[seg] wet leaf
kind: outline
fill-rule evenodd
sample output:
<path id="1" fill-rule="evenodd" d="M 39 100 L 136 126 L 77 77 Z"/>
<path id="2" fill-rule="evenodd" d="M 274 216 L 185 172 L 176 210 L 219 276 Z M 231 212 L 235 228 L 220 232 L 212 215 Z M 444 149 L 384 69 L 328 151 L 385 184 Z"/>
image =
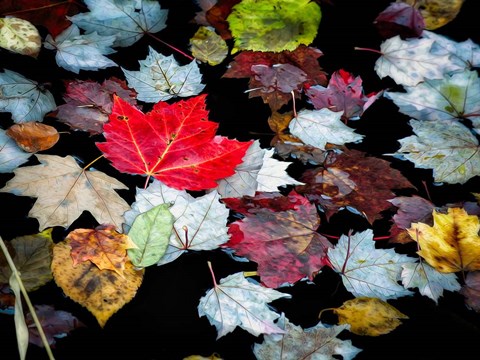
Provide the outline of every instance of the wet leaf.
<path id="1" fill-rule="evenodd" d="M 41 44 L 41 38 L 39 33 L 35 26 L 28 21 L 19 18 L 11 17 L 7 17 L 3 18 L 0 18 L 0 47 L 22 55 L 27 55 L 36 58 L 40 52 Z"/>
<path id="2" fill-rule="evenodd" d="M 6 134 L 14 140 L 15 140 L 16 144 L 26 152 L 33 153 L 49 149 L 55 145 L 58 141 L 60 136 L 55 127 L 37 122 L 28 122 L 21 124 L 15 124 L 7 129 Z"/>
<path id="3" fill-rule="evenodd" d="M 190 40 L 192 55 L 198 60 L 213 66 L 221 64 L 228 54 L 228 47 L 227 45 L 220 35 L 216 34 L 214 28 L 207 26 L 201 26 Z"/>

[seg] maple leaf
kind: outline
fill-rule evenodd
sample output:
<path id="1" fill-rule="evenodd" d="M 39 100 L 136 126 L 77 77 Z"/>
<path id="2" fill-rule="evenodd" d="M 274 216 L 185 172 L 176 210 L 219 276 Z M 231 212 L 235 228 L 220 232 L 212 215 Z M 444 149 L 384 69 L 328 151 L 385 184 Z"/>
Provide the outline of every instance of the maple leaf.
<path id="1" fill-rule="evenodd" d="M 241 197 L 245 195 L 252 196 L 257 192 L 274 192 L 278 191 L 278 187 L 288 185 L 302 185 L 303 183 L 297 181 L 291 177 L 286 173 L 286 168 L 292 163 L 283 161 L 279 161 L 273 158 L 274 153 L 274 149 L 262 149 L 258 140 L 256 139 L 248 149 L 243 159 L 242 163 L 235 168 L 235 174 L 219 181 L 216 189 L 222 197 Z"/>
<path id="2" fill-rule="evenodd" d="M 41 44 L 41 38 L 37 29 L 29 22 L 25 20 L 13 17 L 8 17 L 6 18 L 0 18 L 0 47 L 19 54 L 26 55 L 36 58 L 40 52 Z"/>
<path id="3" fill-rule="evenodd" d="M 74 80 L 66 81 L 66 92 L 63 97 L 66 103 L 58 106 L 56 116 L 58 120 L 71 126 L 72 128 L 87 131 L 92 135 L 103 133 L 103 124 L 108 121 L 108 116 L 111 112 L 113 104 L 113 93 L 132 105 L 136 105 L 136 92 L 128 88 L 125 81 L 113 77 L 105 80 L 101 84 L 95 81 L 89 80 Z"/>
<path id="4" fill-rule="evenodd" d="M 215 28 L 224 40 L 232 39 L 232 37 L 227 20 L 228 15 L 230 15 L 233 6 L 242 1 L 240 0 L 219 0 L 206 11 L 205 17 L 209 24 L 215 27 Z"/>
<path id="5" fill-rule="evenodd" d="M 443 295 L 443 291 L 447 290 L 455 292 L 461 289 L 461 285 L 458 283 L 456 275 L 452 273 L 440 273 L 432 267 L 421 261 L 417 263 L 409 263 L 402 265 L 403 269 L 401 275 L 403 284 L 405 288 L 418 288 L 420 293 L 421 294 L 430 298 L 437 303 L 439 298 Z"/>
<path id="6" fill-rule="evenodd" d="M 364 136 L 360 134 L 355 133 L 354 130 L 342 123 L 340 119 L 343 115 L 343 111 L 336 112 L 325 108 L 318 110 L 310 110 L 304 109 L 299 111 L 294 119 L 290 122 L 289 127 L 290 133 L 298 138 L 306 144 L 325 150 L 327 144 L 343 145 L 349 142 L 361 142 Z"/>
<path id="7" fill-rule="evenodd" d="M 14 171 L 15 175 L 0 191 L 13 193 L 17 195 L 34 197 L 38 198 L 28 215 L 37 219 L 41 231 L 47 227 L 58 226 L 68 227 L 87 209 L 96 219 L 100 223 L 114 224 L 119 230 L 123 221 L 123 213 L 130 208 L 127 202 L 116 193 L 113 189 L 128 189 L 124 184 L 100 171 L 86 171 L 78 166 L 74 158 L 70 156 L 62 157 L 54 155 L 45 155 L 35 154 L 40 164 L 35 166 L 22 167 Z"/>
<path id="8" fill-rule="evenodd" d="M 33 2 L 30 0 L 2 0 L 0 4 L 0 14 L 3 16 L 15 16 L 27 20 L 36 25 L 43 26 L 48 29 L 49 33 L 54 37 L 59 34 L 72 23 L 66 17 L 76 14 L 82 5 L 75 1 L 53 0 L 36 0 Z"/>
<path id="9" fill-rule="evenodd" d="M 327 88 L 320 85 L 315 85 L 307 88 L 306 93 L 309 100 L 313 105 L 315 109 L 327 108 L 333 111 L 343 111 L 342 118 L 345 122 L 349 120 L 358 120 L 366 109 L 377 99 L 380 94 L 376 93 L 369 94 L 368 96 L 363 93 L 362 80 L 360 76 L 355 77 L 350 73 L 342 69 L 333 73 L 331 77 Z"/>
<path id="10" fill-rule="evenodd" d="M 369 156 L 359 150 L 347 150 L 339 154 L 330 155 L 324 166 L 306 170 L 299 179 L 307 185 L 296 186 L 296 190 L 324 209 L 328 218 L 342 207 L 352 207 L 365 214 L 370 224 L 380 217 L 380 213 L 392 206 L 388 201 L 394 194 L 391 189 L 410 188 L 415 188 L 398 170 L 391 168 L 389 161 Z"/>
<path id="11" fill-rule="evenodd" d="M 101 225 L 93 229 L 75 229 L 68 234 L 66 239 L 71 247 L 71 256 L 74 267 L 81 262 L 90 261 L 96 265 L 101 270 L 107 269 L 114 271 L 122 277 L 125 268 L 125 264 L 128 260 L 127 253 L 127 249 L 136 248 L 136 245 L 132 242 L 128 236 L 119 233 L 115 230 L 113 225 Z"/>
<path id="12" fill-rule="evenodd" d="M 398 85 L 415 86 L 428 79 L 443 79 L 445 73 L 458 70 L 460 68 L 450 61 L 450 55 L 431 51 L 434 41 L 433 39 L 423 38 L 413 38 L 404 40 L 398 35 L 382 42 L 380 50 L 382 56 L 376 61 L 374 69 L 380 78 L 389 77 L 393 79 Z"/>
<path id="13" fill-rule="evenodd" d="M 17 123 L 21 123 L 31 121 L 42 121 L 45 114 L 56 109 L 56 105 L 53 95 L 41 85 L 36 82 L 26 78 L 19 73 L 6 69 L 0 74 L 0 112 L 11 112 L 13 120 Z"/>
<path id="14" fill-rule="evenodd" d="M 375 297 L 383 300 L 394 299 L 403 296 L 412 295 L 413 293 L 402 286 L 398 284 L 402 270 L 402 265 L 415 262 L 416 259 L 397 253 L 392 249 L 376 249 L 373 239 L 373 233 L 371 229 L 366 230 L 355 234 L 342 235 L 334 248 L 328 249 L 327 256 L 331 263 L 333 269 L 341 275 L 344 287 L 356 297 Z"/>
<path id="15" fill-rule="evenodd" d="M 415 6 L 402 2 L 392 2 L 374 19 L 374 24 L 382 37 L 387 38 L 399 35 L 403 38 L 420 37 L 425 27 L 425 22 L 421 13 Z"/>
<path id="16" fill-rule="evenodd" d="M 421 223 L 413 223 L 408 230 L 411 237 L 418 242 L 420 250 L 417 252 L 423 258 L 433 267 L 437 270 L 443 273 L 448 273 L 462 271 L 474 271 L 480 269 L 480 236 L 477 234 L 480 229 L 480 222 L 478 217 L 474 215 L 470 215 L 462 208 L 448 208 L 447 214 L 442 214 L 433 209 L 433 216 L 434 222 L 433 226 Z"/>
<path id="17" fill-rule="evenodd" d="M 440 80 L 428 80 L 414 87 L 405 87 L 406 93 L 393 92 L 385 91 L 385 96 L 390 99 L 399 107 L 399 111 L 418 120 L 436 120 L 469 119 L 475 126 L 480 128 L 480 118 L 478 114 L 480 111 L 480 82 L 477 72 L 468 70 L 461 72 L 446 76 Z"/>
<path id="18" fill-rule="evenodd" d="M 336 337 L 342 332 L 349 329 L 349 325 L 331 326 L 326 326 L 320 322 L 316 325 L 309 328 L 303 329 L 299 326 L 292 324 L 283 314 L 277 321 L 277 325 L 285 331 L 285 334 L 279 335 L 264 335 L 262 344 L 255 343 L 253 350 L 257 360 L 267 360 L 276 359 L 280 360 L 295 359 L 334 359 L 335 355 L 340 355 L 343 360 L 352 360 L 361 350 L 352 345 L 351 340 L 342 340 Z"/>
<path id="19" fill-rule="evenodd" d="M 425 27 L 429 30 L 434 30 L 443 26 L 454 20 L 460 11 L 465 0 L 401 0 L 420 9 L 420 12 L 425 21 Z"/>
<path id="20" fill-rule="evenodd" d="M 480 311 L 480 271 L 467 272 L 464 286 L 461 288 L 460 292 L 465 298 L 465 302 L 467 307 L 477 312 Z"/>
<path id="21" fill-rule="evenodd" d="M 116 36 L 103 36 L 99 35 L 95 32 L 81 36 L 79 28 L 73 24 L 61 33 L 54 39 L 49 34 L 44 43 L 45 48 L 52 50 L 56 50 L 56 59 L 57 65 L 67 70 L 77 74 L 82 70 L 86 70 L 95 71 L 99 69 L 103 69 L 108 67 L 117 66 L 115 62 L 104 56 L 116 52 L 111 48 Z"/>
<path id="22" fill-rule="evenodd" d="M 216 34 L 214 28 L 207 26 L 201 26 L 190 40 L 190 44 L 192 55 L 199 61 L 215 66 L 223 62 L 228 54 L 228 47 L 227 45 L 220 35 Z"/>
<path id="23" fill-rule="evenodd" d="M 213 191 L 206 195 L 195 198 L 186 192 L 171 188 L 159 181 L 155 180 L 145 189 L 137 188 L 136 200 L 132 205 L 131 209 L 125 213 L 125 225 L 128 230 L 138 217 L 157 206 L 164 204 L 171 204 L 169 210 L 173 217 L 173 230 L 169 235 L 169 245 L 163 257 L 159 260 L 158 265 L 165 264 L 174 260 L 187 250 L 214 250 L 229 240 L 226 226 L 229 213 L 228 209 L 219 201 L 220 197 L 217 192 Z M 130 234 L 131 229 L 127 232 Z"/>
<path id="24" fill-rule="evenodd" d="M 125 268 L 120 276 L 116 271 L 108 270 L 100 270 L 95 264 L 90 261 L 83 261 L 74 266 L 71 255 L 70 239 L 66 239 L 56 244 L 53 249 L 53 258 L 51 266 L 55 282 L 63 291 L 65 295 L 86 308 L 95 316 L 99 325 L 103 328 L 110 317 L 119 310 L 127 303 L 132 300 L 143 280 L 144 270 L 136 270 L 130 261 L 125 262 Z"/>
<path id="25" fill-rule="evenodd" d="M 34 291 L 52 280 L 52 273 L 50 267 L 52 259 L 52 249 L 54 245 L 52 238 L 52 228 L 33 235 L 19 236 L 8 242 L 9 250 L 16 268 L 21 274 L 21 278 L 23 285 L 27 291 Z M 8 283 L 9 279 L 12 275 L 12 271 L 5 261 L 5 257 L 2 251 L 0 254 L 0 284 Z"/>
<path id="26" fill-rule="evenodd" d="M 189 64 L 182 66 L 178 64 L 172 55 L 165 56 L 157 52 L 151 47 L 149 47 L 149 54 L 145 60 L 140 60 L 140 71 L 130 71 L 122 68 L 130 87 L 134 88 L 138 92 L 137 99 L 143 101 L 153 103 L 169 100 L 174 97 L 187 97 L 197 95 L 204 89 L 205 85 L 201 83 L 202 77 L 198 65 L 194 59 Z"/>
<path id="27" fill-rule="evenodd" d="M 55 145 L 58 141 L 60 136 L 57 130 L 52 126 L 51 126 L 37 122 L 28 122 L 21 124 L 15 124 L 7 129 L 6 134 L 14 140 L 20 148 L 27 152 L 31 152 L 31 153 L 49 149 Z"/>
<path id="28" fill-rule="evenodd" d="M 176 189 L 202 190 L 216 187 L 219 179 L 232 175 L 236 166 L 240 163 L 246 151 L 252 142 L 242 142 L 214 135 L 219 125 L 208 120 L 208 112 L 205 107 L 206 94 L 172 104 L 162 102 L 155 104 L 152 111 L 145 114 L 116 96 L 109 122 L 104 125 L 104 134 L 107 141 L 103 143 L 97 143 L 98 147 L 119 171 L 134 174 L 143 174 L 151 176 Z"/>
<path id="29" fill-rule="evenodd" d="M 223 246 L 234 250 L 236 255 L 243 256 L 257 263 L 259 276 L 265 285 L 272 288 L 276 288 L 287 283 L 291 284 L 306 277 L 311 280 L 327 262 L 325 258 L 326 251 L 331 245 L 328 240 L 316 232 L 320 224 L 320 220 L 315 206 L 303 198 L 302 203 L 293 209 L 282 211 L 273 211 L 269 209 L 258 209 L 253 212 L 246 213 L 244 219 L 229 224 L 229 232 L 232 238 Z"/>
<path id="30" fill-rule="evenodd" d="M 232 7 L 232 11 L 226 19 L 234 39 L 234 47 L 232 53 L 242 50 L 269 51 L 279 52 L 285 50 L 292 51 L 301 44 L 309 45 L 316 36 L 321 17 L 321 11 L 319 5 L 306 0 L 244 0 Z"/>
<path id="31" fill-rule="evenodd" d="M 10 173 L 19 166 L 24 163 L 27 162 L 31 154 L 24 151 L 19 147 L 13 139 L 6 134 L 5 130 L 0 129 L 0 173 Z"/>
<path id="32" fill-rule="evenodd" d="M 62 338 L 72 331 L 80 327 L 86 326 L 70 313 L 62 310 L 55 310 L 51 305 L 35 305 L 35 312 L 40 323 L 49 345 L 53 347 L 56 343 L 56 338 Z M 29 342 L 38 346 L 43 347 L 44 345 L 38 330 L 34 322 L 32 314 L 28 313 L 25 320 L 28 328 L 29 336 Z"/>
<path id="33" fill-rule="evenodd" d="M 161 9 L 159 2 L 151 0 L 137 0 L 133 2 L 129 0 L 83 0 L 90 12 L 78 14 L 67 18 L 88 34 L 96 31 L 99 35 L 108 36 L 114 35 L 116 39 L 113 45 L 115 47 L 127 47 L 135 43 L 147 33 L 155 33 L 160 31 L 166 27 L 166 22 L 168 11 Z"/>
<path id="34" fill-rule="evenodd" d="M 339 317 L 339 324 L 350 324 L 349 330 L 353 333 L 359 335 L 377 336 L 389 333 L 399 326 L 402 322 L 398 319 L 409 319 L 407 316 L 391 305 L 381 299 L 370 297 L 358 297 L 354 299 L 345 301 L 341 307 L 333 309 L 334 313 Z"/>
<path id="35" fill-rule="evenodd" d="M 436 182 L 457 183 L 463 184 L 475 176 L 480 175 L 480 156 L 478 140 L 467 127 L 456 121 L 450 120 L 424 121 L 410 120 L 410 124 L 416 134 L 399 140 L 401 147 L 394 154 L 385 154 L 399 157 L 413 162 L 417 168 L 433 169 L 433 177 Z"/>
<path id="36" fill-rule="evenodd" d="M 266 304 L 280 298 L 290 298 L 291 295 L 258 285 L 254 280 L 245 278 L 242 272 L 236 273 L 221 279 L 219 284 L 217 284 L 212 271 L 212 276 L 214 280 L 214 287 L 208 291 L 200 300 L 198 307 L 198 313 L 200 317 L 206 316 L 211 324 L 215 326 L 217 330 L 217 339 L 231 332 L 238 326 L 242 328 L 255 336 L 263 334 L 279 334 L 285 331 L 275 325 L 273 321 L 279 317 L 279 314 L 271 310 L 271 308 Z"/>
<path id="37" fill-rule="evenodd" d="M 290 93 L 295 90 L 299 91 L 302 85 L 307 79 L 307 74 L 302 70 L 291 64 L 275 64 L 271 67 L 261 64 L 251 66 L 251 70 L 254 74 L 255 80 L 259 81 L 262 86 L 260 91 L 269 93 L 267 92 L 279 91 L 285 93 Z"/>

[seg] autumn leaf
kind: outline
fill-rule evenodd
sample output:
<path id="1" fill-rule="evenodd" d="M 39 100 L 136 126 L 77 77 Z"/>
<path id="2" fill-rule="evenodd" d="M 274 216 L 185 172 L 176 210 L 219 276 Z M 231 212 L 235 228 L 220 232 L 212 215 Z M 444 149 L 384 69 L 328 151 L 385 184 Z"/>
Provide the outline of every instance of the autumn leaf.
<path id="1" fill-rule="evenodd" d="M 403 1 L 413 6 L 413 5 L 419 8 L 421 14 L 425 21 L 425 27 L 429 30 L 434 30 L 443 26 L 454 20 L 460 11 L 465 0 L 401 0 Z"/>
<path id="2" fill-rule="evenodd" d="M 40 52 L 41 44 L 41 38 L 37 29 L 28 21 L 19 18 L 11 17 L 7 17 L 5 18 L 0 18 L 0 47 L 19 54 L 26 55 L 36 58 Z"/>
<path id="3" fill-rule="evenodd" d="M 83 306 L 94 315 L 102 329 L 111 316 L 119 310 L 127 303 L 132 300 L 142 282 L 144 270 L 135 270 L 131 262 L 126 262 L 124 270 L 120 276 L 116 271 L 108 270 L 101 270 L 94 264 L 90 261 L 83 261 L 74 266 L 71 256 L 72 247 L 70 245 L 70 241 L 68 238 L 63 241 L 56 244 L 53 250 L 53 254 L 52 269 L 55 282 L 69 298 Z"/>
<path id="4" fill-rule="evenodd" d="M 409 319 L 407 316 L 385 301 L 372 297 L 358 297 L 351 300 L 345 301 L 341 307 L 333 309 L 334 313 L 339 317 L 339 324 L 350 324 L 349 330 L 353 333 L 358 335 L 377 336 L 383 335 L 389 333 L 401 325 L 401 319 Z"/>
<path id="5" fill-rule="evenodd" d="M 137 188 L 136 200 L 132 205 L 131 209 L 125 213 L 125 227 L 130 235 L 131 228 L 138 217 L 158 206 L 165 204 L 169 204 L 169 210 L 173 217 L 173 227 L 169 227 L 169 238 L 168 247 L 162 258 L 158 260 L 158 265 L 165 264 L 174 260 L 188 250 L 213 250 L 228 241 L 227 227 L 226 227 L 229 211 L 220 201 L 220 196 L 215 190 L 203 196 L 195 197 L 183 190 L 178 190 L 169 187 L 159 181 L 155 180 L 145 189 Z"/>
<path id="6" fill-rule="evenodd" d="M 66 91 L 63 96 L 65 104 L 58 105 L 56 115 L 59 121 L 67 124 L 74 129 L 79 130 L 88 131 L 91 135 L 103 133 L 103 124 L 108 121 L 108 117 L 112 110 L 114 93 L 121 98 L 132 105 L 136 105 L 136 92 L 128 88 L 126 82 L 114 77 L 104 80 L 101 84 L 95 81 L 89 80 L 74 80 L 66 81 Z"/>
<path id="7" fill-rule="evenodd" d="M 265 208 L 257 209 L 253 212 L 245 213 L 245 218 L 234 222 L 229 225 L 229 232 L 231 239 L 223 246 L 234 250 L 236 255 L 245 257 L 258 264 L 258 272 L 263 284 L 272 288 L 277 288 L 287 283 L 292 284 L 306 277 L 311 280 L 327 262 L 325 256 L 327 250 L 331 245 L 328 240 L 316 232 L 320 224 L 320 219 L 315 206 L 303 198 L 300 204 L 289 210 L 281 211 L 275 211 Z"/>
<path id="8" fill-rule="evenodd" d="M 384 39 L 399 35 L 403 38 L 421 37 L 423 31 L 425 28 L 425 21 L 420 11 L 414 5 L 403 2 L 392 2 L 375 18 L 374 23 L 375 26 Z"/>
<path id="9" fill-rule="evenodd" d="M 330 155 L 324 163 L 324 166 L 306 170 L 300 178 L 306 185 L 296 186 L 296 191 L 304 195 L 309 199 L 323 208 L 328 218 L 342 207 L 352 207 L 365 215 L 370 223 L 381 217 L 380 213 L 392 206 L 388 201 L 394 196 L 393 189 L 413 188 L 412 184 L 397 170 L 392 168 L 388 161 L 376 157 L 368 156 L 363 152 L 356 150 L 347 150 L 339 154 Z"/>
<path id="10" fill-rule="evenodd" d="M 24 163 L 27 162 L 31 155 L 31 154 L 26 152 L 21 149 L 11 137 L 7 135 L 5 130 L 0 129 L 0 173 L 10 173 L 19 166 Z"/>
<path id="11" fill-rule="evenodd" d="M 228 47 L 227 45 L 220 35 L 216 34 L 214 29 L 209 26 L 201 26 L 190 40 L 190 44 L 192 55 L 198 60 L 213 66 L 222 63 L 228 54 Z"/>
<path id="12" fill-rule="evenodd" d="M 183 360 L 224 360 L 217 354 L 215 353 L 210 356 L 206 357 L 199 355 L 191 355 L 183 358 Z"/>
<path id="13" fill-rule="evenodd" d="M 216 181 L 233 174 L 235 168 L 241 161 L 251 142 L 241 142 L 214 135 L 219 125 L 208 120 L 208 112 L 205 107 L 205 95 L 172 104 L 161 102 L 156 104 L 151 112 L 145 114 L 116 96 L 109 122 L 104 125 L 104 134 L 107 141 L 103 143 L 97 143 L 98 147 L 119 171 L 134 174 L 141 174 L 153 177 L 176 189 L 202 190 L 217 187 Z"/>
<path id="14" fill-rule="evenodd" d="M 417 168 L 421 168 L 432 169 L 434 180 L 439 183 L 444 182 L 451 184 L 458 183 L 463 184 L 472 178 L 480 174 L 480 159 L 479 144 L 477 138 L 467 127 L 456 121 L 451 120 L 421 121 L 411 119 L 410 124 L 415 134 L 399 140 L 401 147 L 394 154 L 385 154 L 399 157 L 413 162 Z"/>
<path id="15" fill-rule="evenodd" d="M 71 23 L 67 18 L 67 16 L 71 16 L 77 13 L 82 5 L 75 1 L 53 0 L 37 0 L 33 1 L 29 0 L 2 0 L 0 7 L 0 14 L 3 16 L 15 16 L 29 21 L 35 25 L 42 26 L 48 29 L 49 33 L 55 37 L 68 27 Z"/>
<path id="16" fill-rule="evenodd" d="M 53 347 L 56 343 L 56 339 L 64 337 L 74 330 L 80 327 L 84 327 L 85 325 L 69 312 L 61 310 L 55 310 L 51 305 L 35 305 L 35 312 L 40 322 L 48 342 Z M 29 331 L 29 342 L 43 348 L 44 345 L 42 341 L 38 330 L 34 323 L 33 318 L 31 313 L 27 313 L 25 320 Z"/>
<path id="17" fill-rule="evenodd" d="M 231 332 L 238 326 L 242 328 L 255 336 L 263 334 L 278 334 L 285 332 L 272 322 L 280 316 L 266 304 L 280 298 L 290 298 L 291 295 L 258 285 L 254 280 L 245 278 L 242 271 L 228 276 L 220 280 L 218 285 L 214 278 L 214 287 L 208 291 L 200 300 L 198 307 L 198 313 L 200 317 L 206 316 L 209 321 L 217 330 L 217 340 L 222 337 Z"/>
<path id="18" fill-rule="evenodd" d="M 130 71 L 122 68 L 129 86 L 137 91 L 139 100 L 151 103 L 168 100 L 174 97 L 187 97 L 197 95 L 203 90 L 205 86 L 202 82 L 202 76 L 195 60 L 192 60 L 189 64 L 181 66 L 174 58 L 173 55 L 165 56 L 157 52 L 151 47 L 149 47 L 149 54 L 145 60 L 140 60 L 140 71 Z"/>
<path id="19" fill-rule="evenodd" d="M 18 146 L 24 150 L 24 151 L 32 153 L 47 150 L 54 146 L 58 141 L 60 136 L 57 130 L 52 126 L 36 122 L 29 122 L 21 124 L 15 124 L 7 129 L 6 134 L 14 140 Z"/>
<path id="20" fill-rule="evenodd" d="M 413 223 L 408 230 L 411 237 L 418 242 L 420 250 L 417 253 L 422 257 L 433 267 L 437 270 L 443 273 L 449 273 L 463 271 L 474 271 L 480 269 L 480 237 L 478 233 L 480 229 L 480 222 L 478 217 L 474 215 L 470 215 L 462 208 L 448 208 L 447 214 L 443 214 L 433 210 L 434 225 L 430 226 L 422 223 Z"/>
<path id="21" fill-rule="evenodd" d="M 442 296 L 444 290 L 448 290 L 454 292 L 461 290 L 461 285 L 458 283 L 456 275 L 452 273 L 441 273 L 422 261 L 416 263 L 409 263 L 402 265 L 403 269 L 401 275 L 403 284 L 405 288 L 418 288 L 420 293 L 421 294 L 430 298 L 438 304 L 438 299 Z"/>
<path id="22" fill-rule="evenodd" d="M 17 123 L 22 123 L 30 121 L 42 121 L 45 114 L 56 109 L 56 105 L 53 95 L 41 85 L 36 82 L 26 78 L 22 75 L 16 72 L 6 69 L 0 74 L 0 112 L 11 112 L 13 120 Z"/>
<path id="23" fill-rule="evenodd" d="M 93 229 L 84 229 L 80 228 L 72 231 L 67 235 L 66 240 L 71 248 L 70 252 L 74 267 L 80 263 L 86 261 L 90 261 L 94 264 L 101 270 L 112 270 L 122 277 L 125 269 L 125 263 L 129 260 L 126 250 L 136 248 L 136 245 L 131 241 L 129 237 L 116 231 L 113 225 L 101 225 Z"/>
<path id="24" fill-rule="evenodd" d="M 8 243 L 10 248 L 9 252 L 12 258 L 16 268 L 20 273 L 23 284 L 28 292 L 33 291 L 44 285 L 52 279 L 52 273 L 50 267 L 52 259 L 52 249 L 54 245 L 52 238 L 52 227 L 37 234 L 21 236 L 15 238 Z M 0 252 L 0 284 L 7 284 L 12 273 L 10 268 L 6 263 L 4 254 Z"/>
<path id="25" fill-rule="evenodd" d="M 468 308 L 480 313 L 480 271 L 474 271 L 472 272 L 468 272 L 466 276 L 465 283 L 459 292 L 465 297 L 465 303 Z"/>
<path id="26" fill-rule="evenodd" d="M 278 191 L 278 187 L 282 187 L 288 185 L 302 185 L 303 183 L 297 181 L 288 175 L 286 171 L 287 167 L 291 164 L 290 162 L 280 161 L 273 158 L 274 154 L 274 149 L 262 149 L 258 140 L 255 140 L 247 150 L 242 162 L 235 169 L 235 174 L 219 181 L 216 189 L 222 197 L 241 197 L 245 195 L 252 196 L 257 192 L 274 192 Z"/>
<path id="27" fill-rule="evenodd" d="M 376 249 L 373 239 L 373 233 L 371 229 L 366 230 L 355 234 L 342 235 L 334 248 L 328 249 L 327 256 L 331 263 L 333 269 L 341 275 L 343 283 L 346 289 L 356 297 L 375 297 L 383 300 L 394 299 L 403 296 L 413 295 L 413 293 L 402 286 L 398 284 L 402 270 L 403 264 L 412 263 L 417 260 L 405 255 L 396 253 L 394 249 Z"/>
<path id="28" fill-rule="evenodd" d="M 99 35 L 95 32 L 83 35 L 77 26 L 73 24 L 61 33 L 54 39 L 48 34 L 44 44 L 45 48 L 52 50 L 56 50 L 56 59 L 57 65 L 67 70 L 78 74 L 81 70 L 94 71 L 102 69 L 118 65 L 110 59 L 104 56 L 116 52 L 111 47 L 115 40 L 115 36 L 103 36 Z"/>
<path id="29" fill-rule="evenodd" d="M 86 210 L 90 212 L 100 224 L 105 223 L 114 224 L 119 230 L 123 221 L 123 213 L 130 208 L 126 201 L 121 198 L 114 190 L 127 188 L 124 184 L 102 172 L 93 170 L 87 171 L 79 167 L 74 158 L 70 156 L 62 157 L 54 155 L 45 155 L 35 154 L 40 164 L 31 166 L 18 168 L 14 171 L 15 175 L 0 191 L 1 192 L 9 192 L 22 196 L 29 196 L 38 198 L 27 216 L 38 219 L 40 231 L 48 227 L 59 226 L 68 227 Z"/>
<path id="30" fill-rule="evenodd" d="M 83 0 L 91 12 L 81 13 L 67 18 L 88 34 L 96 32 L 100 35 L 105 36 L 115 36 L 114 47 L 127 47 L 135 43 L 147 33 L 157 33 L 166 27 L 166 22 L 168 10 L 161 9 L 159 2 L 151 0 L 138 0 L 133 3 L 128 0 Z"/>
<path id="31" fill-rule="evenodd" d="M 321 17 L 321 11 L 318 4 L 304 0 L 277 0 L 273 1 L 265 0 L 244 0 L 232 7 L 232 11 L 226 19 L 234 39 L 235 46 L 232 53 L 242 50 L 267 51 L 280 52 L 284 50 L 292 51 L 301 44 L 308 45 L 313 41 L 316 36 Z"/>
<path id="32" fill-rule="evenodd" d="M 262 344 L 255 343 L 253 351 L 257 360 L 268 360 L 275 359 L 279 360 L 296 359 L 334 359 L 334 356 L 342 356 L 342 360 L 352 360 L 361 350 L 352 345 L 351 340 L 342 340 L 337 337 L 342 331 L 350 329 L 348 325 L 332 326 L 326 326 L 320 322 L 316 325 L 312 327 L 304 329 L 297 325 L 292 324 L 283 314 L 277 321 L 277 325 L 285 331 L 285 334 L 279 335 L 264 335 Z"/>

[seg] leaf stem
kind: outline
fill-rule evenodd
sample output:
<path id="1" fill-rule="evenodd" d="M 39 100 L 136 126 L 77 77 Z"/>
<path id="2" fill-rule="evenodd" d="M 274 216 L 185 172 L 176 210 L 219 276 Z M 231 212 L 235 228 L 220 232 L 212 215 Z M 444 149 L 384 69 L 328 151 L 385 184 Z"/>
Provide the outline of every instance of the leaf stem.
<path id="1" fill-rule="evenodd" d="M 190 60 L 193 61 L 195 58 L 189 55 L 177 48 L 173 46 L 162 40 L 156 36 L 150 33 L 146 32 L 146 34 L 152 38 L 168 47 L 184 56 Z"/>
<path id="2" fill-rule="evenodd" d="M 354 47 L 354 50 L 367 51 L 372 52 L 383 55 L 384 54 L 380 51 L 375 49 L 359 47 Z"/>
<path id="3" fill-rule="evenodd" d="M 210 261 L 207 261 L 208 266 L 213 280 L 214 287 L 217 287 L 218 286 L 216 281 L 214 272 L 213 271 L 212 265 Z"/>
<path id="4" fill-rule="evenodd" d="M 97 161 L 101 158 L 105 156 L 103 154 L 101 155 L 86 165 L 83 169 L 85 171 L 87 169 Z"/>
<path id="5" fill-rule="evenodd" d="M 322 309 L 319 314 L 318 317 L 320 319 L 322 314 L 324 313 L 322 312 L 329 311 L 333 311 L 337 308 L 324 308 L 326 309 Z"/>
<path id="6" fill-rule="evenodd" d="M 0 247 L 2 250 L 8 263 L 8 264 L 18 283 L 25 300 L 38 331 L 43 344 L 50 360 L 54 360 L 53 354 L 47 339 L 37 315 L 28 295 L 28 293 L 21 279 L 19 272 L 18 272 L 6 246 L 2 238 L 0 236 Z M 16 299 L 16 301 L 21 301 L 21 299 Z"/>
<path id="7" fill-rule="evenodd" d="M 293 89 L 291 92 L 293 104 L 293 112 L 294 118 L 297 118 L 296 106 L 295 99 L 295 94 Z"/>

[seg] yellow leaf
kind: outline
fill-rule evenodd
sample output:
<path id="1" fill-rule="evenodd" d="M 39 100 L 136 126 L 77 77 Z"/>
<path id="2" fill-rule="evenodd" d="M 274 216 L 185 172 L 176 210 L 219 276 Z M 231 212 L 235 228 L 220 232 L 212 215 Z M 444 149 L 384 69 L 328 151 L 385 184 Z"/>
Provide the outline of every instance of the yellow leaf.
<path id="1" fill-rule="evenodd" d="M 464 0 L 401 0 L 404 2 L 419 9 L 422 16 L 425 22 L 425 26 L 427 30 L 434 30 L 443 26 L 455 19 L 462 7 Z"/>
<path id="2" fill-rule="evenodd" d="M 15 53 L 26 55 L 36 58 L 40 52 L 41 46 L 41 37 L 36 27 L 28 21 L 23 19 L 12 17 L 7 17 L 3 18 L 0 18 L 0 47 L 4 48 Z"/>
<path id="3" fill-rule="evenodd" d="M 198 60 L 213 66 L 222 63 L 228 54 L 228 47 L 226 43 L 220 35 L 218 35 L 212 27 L 201 26 L 190 40 L 192 55 Z"/>
<path id="4" fill-rule="evenodd" d="M 354 299 L 346 301 L 342 306 L 332 310 L 339 316 L 339 324 L 349 324 L 351 332 L 358 335 L 377 336 L 389 333 L 401 324 L 400 319 L 408 319 L 408 317 L 386 302 L 377 298 L 363 297 L 359 297 Z"/>
<path id="5" fill-rule="evenodd" d="M 74 266 L 71 256 L 71 247 L 67 238 L 66 240 L 55 245 L 53 252 L 52 270 L 56 284 L 62 288 L 63 292 L 73 300 L 85 307 L 95 316 L 100 326 L 104 327 L 109 318 L 133 298 L 142 282 L 144 270 L 135 270 L 130 260 L 125 264 L 125 268 L 121 276 L 117 272 L 110 270 L 101 270 L 94 264 L 90 261 L 85 261 Z"/>
<path id="6" fill-rule="evenodd" d="M 418 254 L 424 258 L 430 265 L 440 272 L 447 273 L 462 271 L 471 271 L 480 270 L 480 238 L 478 234 L 480 227 L 478 216 L 470 215 L 462 208 L 449 208 L 447 214 L 438 213 L 434 209 L 433 214 L 434 225 L 432 226 L 422 223 L 413 223 L 408 232 L 411 237 L 419 243 L 419 249 Z"/>
<path id="7" fill-rule="evenodd" d="M 215 353 L 208 357 L 206 357 L 199 355 L 191 355 L 187 357 L 186 357 L 182 360 L 224 360 L 217 354 Z"/>

